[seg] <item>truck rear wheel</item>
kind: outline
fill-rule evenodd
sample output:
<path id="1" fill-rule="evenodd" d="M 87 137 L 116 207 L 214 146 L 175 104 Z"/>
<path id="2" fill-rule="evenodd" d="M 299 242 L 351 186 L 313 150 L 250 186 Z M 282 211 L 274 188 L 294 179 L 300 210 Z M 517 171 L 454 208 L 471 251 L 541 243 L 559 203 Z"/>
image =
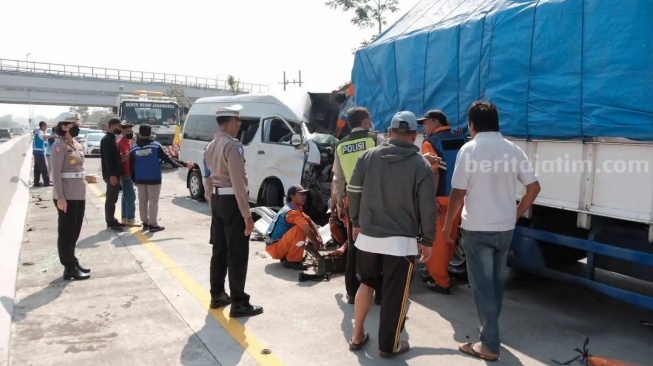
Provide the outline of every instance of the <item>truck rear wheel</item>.
<path id="1" fill-rule="evenodd" d="M 188 183 L 189 191 L 191 198 L 200 201 L 204 201 L 204 188 L 202 176 L 198 170 L 193 170 L 190 175 Z"/>

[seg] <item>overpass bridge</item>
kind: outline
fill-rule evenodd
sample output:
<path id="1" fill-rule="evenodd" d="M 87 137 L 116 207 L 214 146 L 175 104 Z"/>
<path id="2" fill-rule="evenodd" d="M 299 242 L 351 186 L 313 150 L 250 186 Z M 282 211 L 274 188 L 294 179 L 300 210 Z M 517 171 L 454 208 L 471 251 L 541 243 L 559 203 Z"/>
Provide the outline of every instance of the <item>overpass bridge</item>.
<path id="1" fill-rule="evenodd" d="M 110 107 L 115 106 L 117 95 L 135 90 L 147 90 L 164 92 L 174 85 L 182 87 L 186 96 L 191 102 L 202 97 L 232 95 L 226 80 L 222 80 L 182 75 L 95 67 L 0 59 L 0 103 L 19 104 L 64 105 Z M 238 86 L 243 93 L 266 93 L 270 90 L 267 85 L 240 82 Z"/>

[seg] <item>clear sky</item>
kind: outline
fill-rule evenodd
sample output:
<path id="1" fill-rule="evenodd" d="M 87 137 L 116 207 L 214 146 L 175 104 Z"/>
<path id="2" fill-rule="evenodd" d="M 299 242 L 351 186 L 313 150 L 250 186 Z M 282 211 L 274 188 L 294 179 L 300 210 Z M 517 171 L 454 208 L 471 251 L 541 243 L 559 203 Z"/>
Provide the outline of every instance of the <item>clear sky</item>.
<path id="1" fill-rule="evenodd" d="M 279 90 L 285 69 L 289 79 L 297 78 L 300 68 L 307 91 L 330 91 L 349 80 L 354 58 L 351 50 L 359 46 L 361 41 L 374 35 L 374 29 L 360 30 L 350 22 L 352 14 L 330 9 L 324 5 L 325 0 L 187 0 L 181 1 L 159 0 L 20 0 L 16 1 L 3 1 L 0 28 L 0 58 L 24 60 L 29 52 L 29 61 L 57 63 L 176 74 L 215 78 L 233 74 L 244 82 L 268 84 L 271 91 Z M 399 0 L 400 12 L 388 15 L 389 26 L 413 7 L 420 0 Z M 28 117 L 28 106 L 0 104 L 0 115 L 11 114 Z M 53 117 L 67 109 L 63 107 L 36 106 L 33 113 Z"/>

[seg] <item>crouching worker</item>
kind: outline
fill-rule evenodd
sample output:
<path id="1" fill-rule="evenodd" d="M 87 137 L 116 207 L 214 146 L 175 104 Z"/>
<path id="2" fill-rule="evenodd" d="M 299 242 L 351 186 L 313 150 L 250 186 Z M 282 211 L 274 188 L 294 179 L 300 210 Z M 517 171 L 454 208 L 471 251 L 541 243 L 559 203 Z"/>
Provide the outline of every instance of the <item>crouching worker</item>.
<path id="1" fill-rule="evenodd" d="M 290 187 L 287 193 L 287 203 L 274 217 L 265 235 L 266 251 L 272 258 L 281 260 L 285 268 L 300 270 L 306 269 L 306 266 L 302 264 L 304 257 L 304 246 L 307 239 L 318 250 L 322 248 L 323 244 L 317 225 L 304 213 L 302 208 L 305 203 L 307 190 L 298 184 Z"/>

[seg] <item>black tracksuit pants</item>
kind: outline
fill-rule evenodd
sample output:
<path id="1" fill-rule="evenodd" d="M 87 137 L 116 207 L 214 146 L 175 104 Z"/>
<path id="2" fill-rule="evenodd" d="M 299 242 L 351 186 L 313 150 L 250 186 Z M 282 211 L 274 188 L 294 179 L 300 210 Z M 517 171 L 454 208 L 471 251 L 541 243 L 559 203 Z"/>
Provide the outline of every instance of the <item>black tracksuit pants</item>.
<path id="1" fill-rule="evenodd" d="M 58 236 L 57 243 L 60 262 L 66 269 L 71 269 L 75 267 L 77 260 L 75 256 L 75 248 L 80 235 L 85 213 L 85 200 L 68 200 L 66 213 L 57 208 L 58 216 Z M 55 208 L 58 200 L 54 199 Z"/>
<path id="2" fill-rule="evenodd" d="M 366 252 L 358 249 L 357 258 L 357 270 L 360 281 L 368 286 L 373 287 L 382 286 L 383 296 L 380 312 L 380 318 L 378 338 L 380 352 L 392 353 L 398 350 L 401 332 L 404 328 L 407 310 L 407 304 L 416 256 L 396 256 Z"/>
<path id="3" fill-rule="evenodd" d="M 212 221 L 211 228 L 211 243 L 213 247 L 210 268 L 210 292 L 212 297 L 216 298 L 225 291 L 225 279 L 228 273 L 230 294 L 233 304 L 249 304 L 250 297 L 245 291 L 245 286 L 248 266 L 249 248 L 249 236 L 244 235 L 246 225 L 239 209 L 237 201 L 234 195 L 218 195 L 214 193 L 211 198 Z"/>
<path id="4" fill-rule="evenodd" d="M 106 181 L 105 209 L 105 220 L 108 227 L 115 226 L 118 222 L 116 218 L 115 219 L 116 204 L 118 200 L 121 188 L 120 182 L 114 186 L 109 183 L 111 182 Z"/>

